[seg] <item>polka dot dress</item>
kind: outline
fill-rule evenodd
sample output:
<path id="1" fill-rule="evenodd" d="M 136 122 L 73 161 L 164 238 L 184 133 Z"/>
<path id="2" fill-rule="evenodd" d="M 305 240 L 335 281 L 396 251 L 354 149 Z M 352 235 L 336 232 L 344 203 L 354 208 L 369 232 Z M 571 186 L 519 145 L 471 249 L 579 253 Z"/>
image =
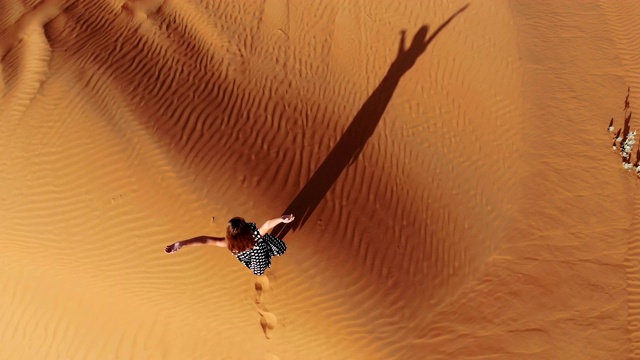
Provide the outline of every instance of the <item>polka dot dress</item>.
<path id="1" fill-rule="evenodd" d="M 270 234 L 261 235 L 255 223 L 247 223 L 253 231 L 256 242 L 253 248 L 249 249 L 237 254 L 236 257 L 256 275 L 262 275 L 267 268 L 271 267 L 271 256 L 279 256 L 285 253 L 287 246 L 283 241 Z"/>

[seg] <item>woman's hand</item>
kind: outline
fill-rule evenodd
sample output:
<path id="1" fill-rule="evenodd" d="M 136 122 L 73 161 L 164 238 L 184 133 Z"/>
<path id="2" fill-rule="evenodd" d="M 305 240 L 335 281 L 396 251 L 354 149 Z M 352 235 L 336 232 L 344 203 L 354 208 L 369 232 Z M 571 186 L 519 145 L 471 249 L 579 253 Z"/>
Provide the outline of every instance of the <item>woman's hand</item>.
<path id="1" fill-rule="evenodd" d="M 295 218 L 294 216 L 290 214 L 291 215 L 285 215 L 281 216 L 282 222 L 284 223 L 288 223 L 292 222 Z"/>
<path id="2" fill-rule="evenodd" d="M 183 245 L 179 242 L 177 242 L 167 246 L 166 245 L 165 252 L 169 254 L 172 253 L 173 253 L 179 250 L 182 246 Z"/>

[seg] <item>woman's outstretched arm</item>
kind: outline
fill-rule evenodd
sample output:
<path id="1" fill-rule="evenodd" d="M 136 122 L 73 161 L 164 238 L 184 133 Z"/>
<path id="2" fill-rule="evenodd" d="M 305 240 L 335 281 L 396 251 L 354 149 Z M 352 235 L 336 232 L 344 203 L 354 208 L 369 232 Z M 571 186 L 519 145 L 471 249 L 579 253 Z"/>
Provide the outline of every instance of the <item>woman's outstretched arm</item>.
<path id="1" fill-rule="evenodd" d="M 272 229 L 276 226 L 281 223 L 289 223 L 294 220 L 294 216 L 292 215 L 283 215 L 283 216 L 266 221 L 259 229 L 260 234 L 263 235 L 270 231 Z"/>
<path id="2" fill-rule="evenodd" d="M 199 236 L 185 240 L 179 241 L 169 245 L 165 249 L 165 253 L 172 253 L 177 251 L 181 248 L 185 246 L 208 245 L 214 245 L 222 247 L 227 247 L 227 242 L 225 238 L 217 237 L 206 236 L 202 235 L 204 236 Z"/>

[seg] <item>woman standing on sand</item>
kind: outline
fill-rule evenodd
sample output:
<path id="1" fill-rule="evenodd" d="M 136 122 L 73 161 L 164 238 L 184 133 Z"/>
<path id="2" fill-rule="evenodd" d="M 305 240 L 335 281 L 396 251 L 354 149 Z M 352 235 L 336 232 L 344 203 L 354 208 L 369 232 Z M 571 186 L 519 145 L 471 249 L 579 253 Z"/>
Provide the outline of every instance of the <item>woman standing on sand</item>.
<path id="1" fill-rule="evenodd" d="M 184 246 L 203 245 L 214 245 L 228 248 L 235 257 L 257 275 L 262 275 L 266 269 L 271 266 L 271 257 L 283 255 L 287 248 L 285 243 L 271 234 L 267 234 L 272 228 L 281 223 L 289 223 L 294 220 L 294 215 L 284 215 L 279 218 L 272 219 L 267 221 L 258 229 L 255 223 L 247 222 L 242 217 L 235 217 L 229 220 L 225 238 L 218 237 L 200 236 L 170 244 L 165 249 L 165 253 L 174 253 Z"/>

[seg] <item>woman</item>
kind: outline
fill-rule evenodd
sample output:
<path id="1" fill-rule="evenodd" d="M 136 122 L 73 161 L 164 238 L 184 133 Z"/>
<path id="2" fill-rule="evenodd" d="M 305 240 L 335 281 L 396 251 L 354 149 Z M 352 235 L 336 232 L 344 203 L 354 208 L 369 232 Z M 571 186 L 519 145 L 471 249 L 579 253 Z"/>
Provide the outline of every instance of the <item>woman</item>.
<path id="1" fill-rule="evenodd" d="M 229 220 L 225 237 L 198 236 L 187 240 L 179 241 L 169 245 L 165 249 L 165 253 L 173 253 L 185 246 L 206 245 L 214 245 L 228 248 L 235 257 L 257 275 L 262 275 L 266 269 L 271 266 L 271 257 L 283 255 L 287 248 L 285 243 L 271 234 L 267 234 L 272 228 L 281 223 L 289 223 L 294 220 L 294 215 L 284 215 L 279 218 L 268 220 L 258 229 L 255 223 L 247 222 L 242 217 L 235 217 Z"/>

